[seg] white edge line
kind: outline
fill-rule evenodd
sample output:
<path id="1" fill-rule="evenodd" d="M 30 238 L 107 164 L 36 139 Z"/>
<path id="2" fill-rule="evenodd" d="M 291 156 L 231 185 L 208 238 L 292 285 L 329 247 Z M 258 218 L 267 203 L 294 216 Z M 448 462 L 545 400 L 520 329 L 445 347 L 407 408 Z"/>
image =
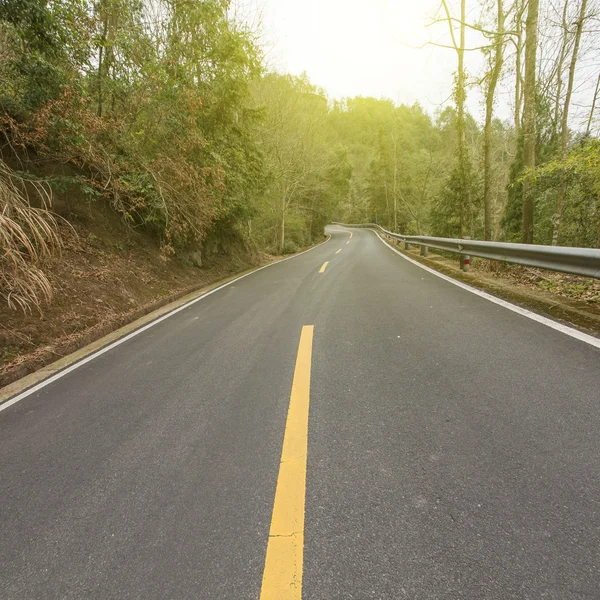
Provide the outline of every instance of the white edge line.
<path id="1" fill-rule="evenodd" d="M 600 349 L 600 339 L 563 324 L 497 297 L 478 289 L 437 271 L 434 269 L 422 264 L 400 252 L 392 246 L 380 236 L 378 232 L 370 229 L 386 246 L 406 260 L 436 276 L 454 285 L 514 312 L 569 336 L 599 349 Z"/>
<path id="2" fill-rule="evenodd" d="M 83 365 L 91 361 L 114 348 L 181 311 L 218 291 L 250 275 L 267 268 L 297 257 L 313 250 L 331 240 L 331 234 L 328 239 L 304 251 L 262 266 L 227 282 L 205 293 L 178 307 L 134 331 L 98 350 L 85 357 L 35 385 L 18 394 L 0 405 L 0 412 L 8 408 L 16 403 L 66 375 Z"/>

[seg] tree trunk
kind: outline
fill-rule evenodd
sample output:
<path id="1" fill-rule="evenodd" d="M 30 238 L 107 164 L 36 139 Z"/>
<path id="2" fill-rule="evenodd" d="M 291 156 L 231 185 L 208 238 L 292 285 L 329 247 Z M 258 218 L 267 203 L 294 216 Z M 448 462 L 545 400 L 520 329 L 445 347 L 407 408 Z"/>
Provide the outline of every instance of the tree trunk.
<path id="1" fill-rule="evenodd" d="M 529 0 L 526 24 L 525 59 L 524 108 L 523 167 L 528 171 L 535 167 L 536 155 L 536 63 L 537 41 L 539 10 L 539 0 Z M 533 243 L 534 212 L 532 183 L 530 177 L 526 177 L 523 183 L 523 220 L 522 243 Z"/>
<path id="2" fill-rule="evenodd" d="M 280 244 L 279 253 L 282 254 L 284 253 L 285 235 L 285 210 L 283 210 L 282 213 L 281 218 L 280 239 Z"/>
<path id="3" fill-rule="evenodd" d="M 571 60 L 569 68 L 569 75 L 566 94 L 561 123 L 561 140 L 560 153 L 561 161 L 564 161 L 567 153 L 568 139 L 568 116 L 573 86 L 574 76 L 584 21 L 586 16 L 587 0 L 581 0 L 581 4 L 579 18 L 577 24 L 575 38 Z M 567 183 L 567 177 L 566 172 L 563 168 L 557 200 L 552 244 L 557 246 L 564 201 L 566 195 Z"/>
<path id="4" fill-rule="evenodd" d="M 309 217 L 309 236 L 310 242 L 312 245 L 313 241 L 313 229 L 314 205 L 314 195 L 311 195 L 311 199 Z"/>
<path id="5" fill-rule="evenodd" d="M 460 35 L 458 44 L 454 33 L 453 22 L 446 0 L 441 1 L 446 14 L 453 46 L 457 53 L 458 61 L 457 79 L 454 93 L 457 110 L 457 125 L 456 123 L 458 142 L 458 172 L 460 185 L 459 198 L 459 237 L 463 236 L 467 212 L 471 207 L 468 174 L 468 158 L 466 146 L 466 128 L 464 108 L 466 99 L 464 61 L 465 43 L 465 36 L 466 0 L 461 0 Z"/>
<path id="6" fill-rule="evenodd" d="M 459 169 L 461 186 L 460 217 L 459 236 L 463 238 L 466 212 L 470 206 L 470 202 L 467 177 L 467 172 L 466 127 L 464 109 L 466 96 L 464 63 L 466 4 L 466 0 L 461 0 L 460 35 L 460 40 L 458 50 L 458 68 L 456 98 L 457 108 L 458 150 Z"/>
<path id="7" fill-rule="evenodd" d="M 495 91 L 502 67 L 503 59 L 503 42 L 504 24 L 503 1 L 497 0 L 497 34 L 495 37 L 495 50 L 494 63 L 490 73 L 489 83 L 486 95 L 486 109 L 484 133 L 484 240 L 490 240 L 492 227 L 491 208 L 492 168 L 491 161 L 492 129 L 493 110 Z"/>
<path id="8" fill-rule="evenodd" d="M 97 116 L 102 117 L 104 106 L 105 89 L 103 83 L 105 78 L 109 77 L 111 67 L 114 57 L 114 42 L 119 24 L 119 17 L 118 8 L 111 4 L 110 0 L 103 0 L 99 6 L 99 17 L 102 24 L 102 31 L 98 48 L 98 68 L 97 72 L 98 80 L 98 99 Z"/>
<path id="9" fill-rule="evenodd" d="M 557 80 L 556 99 L 554 108 L 553 131 L 553 136 L 555 136 L 557 132 L 560 112 L 560 100 L 562 89 L 562 73 L 565 59 L 567 54 L 567 50 L 569 34 L 569 30 L 567 20 L 567 12 L 569 0 L 565 0 L 563 10 L 562 19 L 563 39 L 562 37 L 561 49 L 557 66 Z"/>
<path id="10" fill-rule="evenodd" d="M 596 213 L 597 217 L 596 242 L 596 248 L 600 248 L 600 196 L 598 196 L 597 201 L 597 208 Z"/>
<path id="11" fill-rule="evenodd" d="M 522 52 L 523 48 L 522 25 L 522 18 L 524 10 L 523 3 L 516 12 L 516 59 L 515 72 L 516 76 L 515 81 L 515 107 L 514 118 L 515 136 L 517 140 L 520 138 L 521 130 L 521 107 L 522 91 L 521 87 L 522 75 Z"/>
<path id="12" fill-rule="evenodd" d="M 397 233 L 397 143 L 396 134 L 395 130 L 393 134 L 394 148 L 394 161 L 393 184 L 393 199 L 394 221 L 394 227 L 393 231 Z"/>
<path id="13" fill-rule="evenodd" d="M 279 240 L 279 253 L 282 254 L 284 253 L 285 237 L 285 214 L 287 205 L 286 200 L 286 194 L 285 191 L 282 195 L 281 216 L 281 220 Z"/>
<path id="14" fill-rule="evenodd" d="M 103 30 L 102 32 L 101 41 L 98 52 L 98 97 L 97 116 L 102 118 L 103 103 L 102 74 L 104 47 L 106 43 L 107 27 L 107 21 L 105 20 L 103 24 Z"/>
<path id="15" fill-rule="evenodd" d="M 387 221 L 387 225 L 388 229 L 391 229 L 391 218 L 389 202 L 388 191 L 388 185 L 386 181 L 384 188 L 385 190 L 386 211 Z M 387 179 L 387 174 L 386 177 Z"/>
<path id="16" fill-rule="evenodd" d="M 586 131 L 586 135 L 589 136 L 591 131 L 591 126 L 595 109 L 598 94 L 600 87 L 600 73 L 597 80 L 595 91 L 592 104 L 588 120 Z"/>

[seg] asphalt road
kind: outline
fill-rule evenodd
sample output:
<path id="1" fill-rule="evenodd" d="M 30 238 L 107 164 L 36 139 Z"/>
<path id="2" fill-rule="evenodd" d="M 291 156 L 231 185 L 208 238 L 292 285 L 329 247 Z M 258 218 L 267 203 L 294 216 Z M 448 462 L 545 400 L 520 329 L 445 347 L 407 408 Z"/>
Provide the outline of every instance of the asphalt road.
<path id="1" fill-rule="evenodd" d="M 313 325 L 304 534 L 303 596 L 304 600 L 359 599 L 600 599 L 600 351 L 448 283 L 399 257 L 369 232 L 331 228 L 332 239 L 309 252 L 253 274 L 218 291 L 0 412 L 0 593 L 1 599 L 225 599 L 259 599 L 282 449 L 302 326 Z"/>

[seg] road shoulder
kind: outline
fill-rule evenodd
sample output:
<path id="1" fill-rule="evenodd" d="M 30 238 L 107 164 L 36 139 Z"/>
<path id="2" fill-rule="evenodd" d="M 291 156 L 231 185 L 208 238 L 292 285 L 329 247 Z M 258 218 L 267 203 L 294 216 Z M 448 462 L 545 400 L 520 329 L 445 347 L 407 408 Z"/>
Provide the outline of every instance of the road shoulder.
<path id="1" fill-rule="evenodd" d="M 572 300 L 541 290 L 531 289 L 518 285 L 499 277 L 479 271 L 463 272 L 456 262 L 436 254 L 432 254 L 427 258 L 420 256 L 418 248 L 407 251 L 394 241 L 383 239 L 379 234 L 375 232 L 381 240 L 399 254 L 410 260 L 476 289 L 542 316 L 577 329 L 585 334 L 596 338 L 600 337 L 600 308 L 592 307 L 585 302 Z"/>
<path id="2" fill-rule="evenodd" d="M 327 236 L 325 240 L 300 252 L 258 265 L 225 278 L 193 291 L 188 290 L 175 299 L 152 310 L 152 306 L 140 309 L 147 312 L 122 326 L 107 333 L 101 328 L 95 331 L 90 331 L 88 336 L 80 338 L 80 346 L 72 352 L 22 377 L 16 376 L 14 380 L 0 388 L 0 410 L 5 408 L 8 401 L 41 384 L 82 361 L 93 358 L 95 354 L 116 344 L 125 338 L 133 335 L 168 317 L 175 312 L 180 310 L 218 289 L 255 272 L 276 264 L 299 256 L 327 242 L 331 236 Z M 94 340 L 86 344 L 90 339 Z"/>

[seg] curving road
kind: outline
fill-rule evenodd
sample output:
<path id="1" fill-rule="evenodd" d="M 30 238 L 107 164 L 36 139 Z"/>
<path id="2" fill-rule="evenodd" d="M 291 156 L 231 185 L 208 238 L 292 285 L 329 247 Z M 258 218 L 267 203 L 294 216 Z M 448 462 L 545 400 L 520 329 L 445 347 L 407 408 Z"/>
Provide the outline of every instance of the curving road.
<path id="1" fill-rule="evenodd" d="M 402 259 L 368 230 L 330 229 L 331 239 L 313 250 L 238 280 L 132 338 L 0 412 L 0 599 L 55 599 L 290 600 L 373 599 L 598 599 L 600 584 L 600 350 L 457 287 Z"/>

